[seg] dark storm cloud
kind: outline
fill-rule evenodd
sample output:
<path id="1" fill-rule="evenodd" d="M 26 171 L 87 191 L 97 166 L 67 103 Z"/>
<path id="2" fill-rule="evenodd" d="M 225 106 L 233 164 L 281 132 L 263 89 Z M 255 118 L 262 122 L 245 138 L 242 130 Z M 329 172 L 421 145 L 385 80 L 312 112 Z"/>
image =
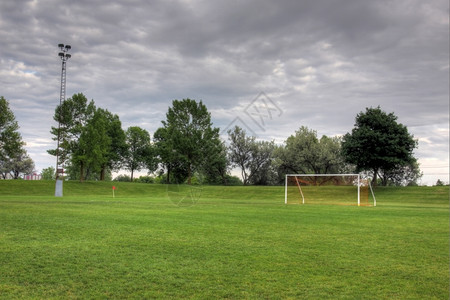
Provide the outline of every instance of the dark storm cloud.
<path id="1" fill-rule="evenodd" d="M 448 166 L 448 124 L 449 40 L 448 1 L 342 1 L 143 1 L 137 0 L 124 2 L 35 0 L 31 1 L 1 1 L 0 6 L 0 94 L 9 100 L 19 122 L 30 153 L 40 169 L 51 165 L 54 158 L 44 155 L 51 143 L 49 129 L 53 125 L 52 115 L 59 98 L 60 62 L 57 56 L 57 43 L 71 44 L 73 57 L 68 61 L 67 78 L 67 97 L 81 91 L 98 105 L 120 115 L 124 127 L 139 125 L 152 132 L 159 127 L 173 99 L 192 98 L 203 101 L 211 112 L 215 125 L 224 128 L 249 105 L 262 90 L 283 110 L 283 117 L 268 120 L 265 130 L 256 132 L 260 138 L 282 141 L 302 125 L 315 129 L 319 134 L 342 135 L 351 130 L 356 115 L 367 107 L 381 106 L 386 112 L 394 112 L 419 140 L 418 156 L 425 165 L 435 152 Z"/>

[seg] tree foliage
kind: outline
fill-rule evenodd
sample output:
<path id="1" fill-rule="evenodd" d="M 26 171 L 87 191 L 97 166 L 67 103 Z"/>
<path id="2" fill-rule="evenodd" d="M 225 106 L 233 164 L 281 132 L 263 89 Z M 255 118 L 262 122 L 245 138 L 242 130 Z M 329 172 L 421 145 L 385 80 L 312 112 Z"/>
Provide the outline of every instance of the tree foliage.
<path id="1" fill-rule="evenodd" d="M 222 184 L 227 185 L 231 183 L 230 179 L 227 175 L 229 164 L 227 157 L 227 148 L 224 142 L 218 138 L 214 138 L 211 142 L 206 145 L 204 151 L 205 154 L 203 163 L 201 165 L 201 169 L 202 173 L 206 176 L 205 181 L 211 184 Z"/>
<path id="2" fill-rule="evenodd" d="M 35 167 L 34 162 L 24 149 L 20 154 L 18 154 L 11 158 L 10 163 L 10 171 L 13 176 L 14 179 L 18 179 L 21 174 L 31 174 L 33 171 Z"/>
<path id="3" fill-rule="evenodd" d="M 106 175 L 110 171 L 119 169 L 126 154 L 127 149 L 125 133 L 121 127 L 121 123 L 118 116 L 111 113 L 107 110 L 100 108 L 96 108 L 92 117 L 83 128 L 80 138 L 80 142 L 81 148 L 84 152 L 82 157 L 85 159 L 85 163 L 88 169 L 87 174 L 94 172 L 98 175 L 100 180 L 104 180 Z"/>
<path id="4" fill-rule="evenodd" d="M 271 185 L 276 183 L 276 172 L 272 163 L 275 147 L 274 141 L 256 141 L 255 144 L 252 155 L 252 159 L 250 165 L 250 170 L 249 183 L 256 185 Z"/>
<path id="5" fill-rule="evenodd" d="M 155 141 L 160 160 L 167 170 L 169 174 L 168 181 L 172 175 L 179 182 L 183 182 L 186 177 L 189 184 L 194 173 L 204 171 L 206 165 L 212 165 L 211 160 L 215 160 L 216 170 L 222 170 L 226 168 L 222 165 L 218 169 L 216 165 L 224 162 L 220 162 L 215 159 L 223 153 L 220 143 L 218 128 L 213 128 L 210 114 L 202 101 L 198 102 L 190 99 L 185 99 L 181 100 L 174 100 L 166 115 L 166 120 L 162 122 L 164 126 L 155 132 Z"/>
<path id="6" fill-rule="evenodd" d="M 59 127 L 52 127 L 51 132 L 54 136 L 54 140 L 59 142 L 60 147 L 58 153 L 56 148 L 47 151 L 53 155 L 58 155 L 59 164 L 65 165 L 70 178 L 78 177 L 80 181 L 87 179 L 97 179 L 104 180 L 107 174 L 113 170 L 117 170 L 121 167 L 123 159 L 126 153 L 125 133 L 121 127 L 121 123 L 119 117 L 102 108 L 97 108 L 93 100 L 89 101 L 82 93 L 78 93 L 65 101 L 55 109 L 54 120 L 61 123 Z"/>
<path id="7" fill-rule="evenodd" d="M 274 172 L 272 172 L 271 165 L 273 154 L 275 147 L 274 142 L 260 141 L 256 141 L 256 138 L 252 136 L 247 136 L 245 131 L 236 125 L 233 130 L 228 130 L 228 136 L 230 143 L 229 148 L 229 159 L 232 166 L 237 167 L 241 170 L 241 177 L 244 185 L 253 184 L 268 184 L 272 181 Z"/>
<path id="8" fill-rule="evenodd" d="M 341 140 L 337 137 L 328 137 L 324 135 L 319 139 L 316 131 L 311 130 L 302 125 L 294 134 L 287 138 L 284 146 L 279 147 L 276 151 L 276 158 L 275 163 L 280 174 L 321 174 L 348 173 L 348 165 L 346 165 L 341 155 Z"/>
<path id="9" fill-rule="evenodd" d="M 84 127 L 81 128 L 81 133 L 76 147 L 73 148 L 72 159 L 72 164 L 80 166 L 80 180 L 82 181 L 85 177 L 88 178 L 91 173 L 96 173 L 98 174 L 102 172 L 102 168 L 108 163 L 108 155 L 111 143 L 111 139 L 107 134 L 107 121 L 102 111 L 94 108 L 94 112 L 91 118 L 87 122 Z"/>
<path id="10" fill-rule="evenodd" d="M 41 179 L 44 180 L 55 180 L 55 174 L 56 176 L 55 169 L 53 166 L 49 166 L 51 167 L 44 168 L 41 173 Z"/>
<path id="11" fill-rule="evenodd" d="M 93 100 L 88 103 L 87 99 L 82 93 L 75 94 L 56 107 L 53 119 L 60 125 L 57 127 L 52 127 L 50 132 L 54 135 L 53 140 L 58 141 L 59 138 L 59 149 L 46 150 L 50 154 L 58 157 L 58 164 L 65 165 L 73 164 L 77 165 L 80 171 L 80 180 L 83 180 L 85 175 L 84 171 L 86 167 L 86 152 L 83 148 L 83 140 L 80 139 L 83 133 L 86 137 L 85 127 L 92 118 L 95 112 L 96 108 Z"/>
<path id="12" fill-rule="evenodd" d="M 139 171 L 147 166 L 149 157 L 152 157 L 152 149 L 151 145 L 150 134 L 146 130 L 136 126 L 132 126 L 127 129 L 126 134 L 126 142 L 128 147 L 127 154 L 125 158 L 124 163 L 125 168 L 132 172 L 131 173 L 130 180 L 133 181 L 133 176 L 135 171 Z"/>
<path id="13" fill-rule="evenodd" d="M 121 168 L 123 161 L 127 154 L 127 150 L 126 137 L 125 131 L 122 129 L 122 125 L 118 115 L 110 113 L 109 111 L 104 109 L 98 108 L 96 112 L 102 115 L 106 125 L 106 134 L 109 138 L 110 142 L 108 145 L 108 150 L 105 155 L 105 159 L 103 164 L 101 166 L 101 180 L 103 180 L 106 170 L 113 170 L 117 171 Z"/>
<path id="14" fill-rule="evenodd" d="M 183 182 L 187 175 L 185 168 L 183 168 L 185 164 L 182 156 L 174 150 L 173 141 L 169 135 L 167 128 L 161 127 L 156 130 L 154 134 L 155 152 L 163 168 L 160 173 L 163 174 L 165 169 L 167 172 L 166 183 L 170 183 L 173 176 L 177 182 Z"/>
<path id="15" fill-rule="evenodd" d="M 380 170 L 380 174 L 381 184 L 384 186 L 392 185 L 397 186 L 414 186 L 418 185 L 417 181 L 421 178 L 423 174 L 420 170 L 418 162 L 414 158 L 413 162 L 407 164 L 402 166 L 397 167 L 387 171 L 382 169 Z"/>
<path id="16" fill-rule="evenodd" d="M 15 179 L 19 178 L 19 175 L 23 173 L 31 173 L 34 168 L 34 162 L 28 155 L 24 147 L 26 142 L 23 142 L 22 137 L 18 130 L 19 126 L 16 120 L 13 112 L 9 107 L 8 101 L 2 96 L 0 98 L 0 170 L 1 176 L 5 179 L 8 173 Z"/>
<path id="17" fill-rule="evenodd" d="M 251 170 L 250 166 L 251 164 L 252 156 L 255 146 L 255 137 L 247 136 L 245 131 L 241 128 L 236 125 L 232 131 L 231 128 L 228 132 L 228 138 L 230 142 L 229 149 L 229 160 L 233 167 L 238 167 L 241 172 L 241 177 L 244 185 L 248 185 Z"/>
<path id="18" fill-rule="evenodd" d="M 190 99 L 174 100 L 169 108 L 161 127 L 154 133 L 153 144 L 147 131 L 134 125 L 125 132 L 118 117 L 107 110 L 96 107 L 93 100 L 89 101 L 83 94 L 76 94 L 55 109 L 54 119 L 62 124 L 59 128 L 51 127 L 55 140 L 59 139 L 61 151 L 57 154 L 55 149 L 47 151 L 54 155 L 58 154 L 60 163 L 64 163 L 71 176 L 76 174 L 81 180 L 92 178 L 104 180 L 106 174 L 124 168 L 132 172 L 129 180 L 133 180 L 134 172 L 145 168 L 151 173 L 161 166 L 157 179 L 162 182 L 191 183 L 191 179 L 213 184 L 238 183 L 228 173 L 230 167 L 240 168 L 243 185 L 256 184 L 260 185 L 275 184 L 282 182 L 286 173 L 320 174 L 347 173 L 365 171 L 372 174 L 374 185 L 379 177 L 380 184 L 405 185 L 416 184 L 421 175 L 418 163 L 411 153 L 418 143 L 402 124 L 396 122 L 397 117 L 392 113 L 387 115 L 379 108 L 369 108 L 357 115 L 354 129 L 343 137 L 329 137 L 324 135 L 319 138 L 317 132 L 302 126 L 281 145 L 277 147 L 273 141 L 257 141 L 255 137 L 247 136 L 242 128 L 236 127 L 228 132 L 229 147 L 219 138 L 219 129 L 213 127 L 210 114 L 204 104 Z M 8 132 L 0 122 L 0 128 L 3 141 L 5 136 L 13 137 L 17 127 L 12 118 Z M 4 156 L 6 148 L 2 146 L 0 157 Z M 3 114 L 1 121 L 8 118 L 8 114 Z M 4 169 L 5 163 L 1 162 L 0 169 Z"/>
<path id="19" fill-rule="evenodd" d="M 6 162 L 10 158 L 19 154 L 22 150 L 24 143 L 20 134 L 18 131 L 19 127 L 18 123 L 15 119 L 14 114 L 10 108 L 7 100 L 2 96 L 0 98 L 0 161 Z"/>
<path id="20" fill-rule="evenodd" d="M 378 107 L 376 108 L 366 108 L 366 112 L 361 112 L 356 116 L 355 126 L 352 131 L 344 136 L 342 144 L 342 153 L 346 161 L 356 166 L 357 171 L 371 171 L 373 175 L 373 184 L 377 184 L 377 179 L 380 173 L 388 174 L 397 169 L 414 163 L 415 159 L 413 155 L 413 151 L 417 146 L 417 142 L 408 131 L 407 127 L 397 122 L 397 117 L 392 113 L 387 114 Z"/>

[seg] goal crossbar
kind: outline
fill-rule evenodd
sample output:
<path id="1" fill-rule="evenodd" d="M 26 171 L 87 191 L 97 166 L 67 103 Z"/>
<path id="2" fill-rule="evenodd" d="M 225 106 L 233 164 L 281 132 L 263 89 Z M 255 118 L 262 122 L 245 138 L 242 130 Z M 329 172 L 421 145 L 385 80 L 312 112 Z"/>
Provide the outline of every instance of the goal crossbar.
<path id="1" fill-rule="evenodd" d="M 307 181 L 297 178 L 300 177 L 355 177 L 357 180 L 356 184 L 357 190 L 357 205 L 360 206 L 361 202 L 360 196 L 361 179 L 361 175 L 359 174 L 286 174 L 285 177 L 285 204 L 289 203 L 288 202 L 288 179 L 289 177 L 293 177 L 295 178 L 295 182 L 298 188 L 300 194 L 302 198 L 302 204 L 306 203 L 305 202 L 305 198 L 301 187 L 301 183 L 308 183 Z"/>

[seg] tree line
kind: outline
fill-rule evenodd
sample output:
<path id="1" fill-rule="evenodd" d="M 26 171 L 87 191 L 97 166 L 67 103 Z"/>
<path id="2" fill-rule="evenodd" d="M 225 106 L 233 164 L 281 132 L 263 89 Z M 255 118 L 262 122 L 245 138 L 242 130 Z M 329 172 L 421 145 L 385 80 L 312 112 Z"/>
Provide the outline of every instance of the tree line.
<path id="1" fill-rule="evenodd" d="M 148 131 L 137 126 L 132 126 L 124 130 L 118 115 L 96 106 L 93 100 L 89 101 L 82 93 L 74 95 L 56 107 L 53 119 L 61 126 L 50 128 L 55 141 L 60 137 L 59 163 L 65 166 L 67 176 L 73 180 L 109 180 L 113 171 L 126 170 L 130 171 L 130 176 L 120 176 L 119 179 L 128 179 L 133 181 L 135 172 L 145 170 L 154 177 L 141 178 L 143 182 L 186 183 L 264 185 L 275 185 L 283 183 L 285 174 L 331 174 L 364 172 L 373 179 L 373 184 L 390 185 L 415 185 L 422 175 L 413 151 L 417 146 L 417 142 L 404 125 L 397 122 L 397 117 L 392 113 L 383 112 L 380 107 L 368 108 L 356 116 L 353 130 L 341 137 L 318 136 L 316 131 L 303 125 L 280 146 L 271 141 L 262 141 L 250 136 L 240 127 L 229 129 L 227 141 L 220 140 L 219 128 L 213 126 L 210 113 L 202 102 L 190 99 L 174 100 L 159 128 L 154 133 L 152 138 Z M 240 179 L 230 175 L 231 169 L 239 169 Z M 55 156 L 57 149 L 49 149 L 48 153 Z M 5 130 L 0 127 L 2 138 Z"/>

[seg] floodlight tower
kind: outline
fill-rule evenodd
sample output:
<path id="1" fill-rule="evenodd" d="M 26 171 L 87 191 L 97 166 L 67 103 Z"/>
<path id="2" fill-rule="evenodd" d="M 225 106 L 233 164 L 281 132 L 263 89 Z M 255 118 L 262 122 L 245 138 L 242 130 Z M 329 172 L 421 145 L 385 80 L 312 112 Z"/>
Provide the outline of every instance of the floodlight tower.
<path id="1" fill-rule="evenodd" d="M 61 79 L 60 96 L 60 101 L 58 117 L 58 133 L 56 155 L 56 178 L 55 197 L 62 197 L 63 193 L 63 174 L 64 172 L 62 163 L 59 160 L 60 149 L 61 127 L 61 121 L 62 113 L 61 115 L 62 105 L 65 101 L 66 85 L 66 66 L 67 60 L 72 56 L 67 52 L 71 49 L 71 45 L 58 44 L 60 51 L 58 55 L 61 59 L 62 63 Z"/>

